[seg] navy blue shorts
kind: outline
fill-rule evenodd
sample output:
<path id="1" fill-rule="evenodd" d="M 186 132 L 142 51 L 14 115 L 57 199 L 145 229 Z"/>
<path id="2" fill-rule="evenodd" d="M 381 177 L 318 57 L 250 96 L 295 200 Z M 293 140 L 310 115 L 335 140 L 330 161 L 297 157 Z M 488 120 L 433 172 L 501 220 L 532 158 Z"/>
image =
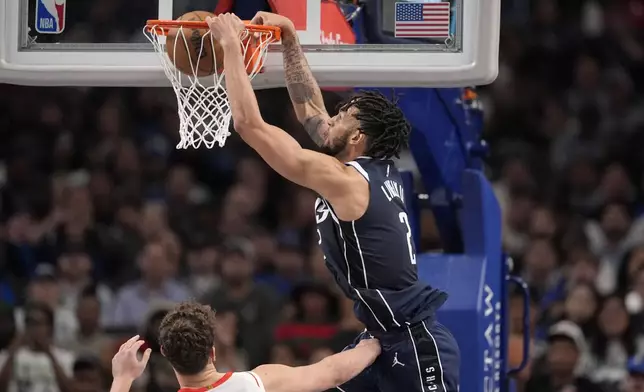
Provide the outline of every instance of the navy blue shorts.
<path id="1" fill-rule="evenodd" d="M 379 339 L 382 347 L 382 353 L 373 364 L 352 380 L 338 387 L 339 391 L 348 392 L 458 392 L 459 376 L 460 354 L 456 341 L 450 332 L 441 324 L 431 319 L 411 325 L 408 325 L 391 332 L 374 332 L 373 336 Z M 360 340 L 369 337 L 369 333 L 363 333 L 357 337 L 352 347 Z"/>

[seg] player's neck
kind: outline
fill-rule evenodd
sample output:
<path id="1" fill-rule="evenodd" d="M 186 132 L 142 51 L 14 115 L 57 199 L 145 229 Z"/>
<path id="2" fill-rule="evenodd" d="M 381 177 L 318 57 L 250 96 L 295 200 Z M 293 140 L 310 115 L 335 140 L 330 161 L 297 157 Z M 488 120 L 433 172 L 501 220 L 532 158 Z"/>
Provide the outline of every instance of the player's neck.
<path id="1" fill-rule="evenodd" d="M 353 161 L 361 157 L 365 157 L 365 153 L 363 148 L 355 148 L 345 151 L 342 155 L 344 156 L 338 156 L 339 160 L 345 163 L 348 162 Z"/>
<path id="2" fill-rule="evenodd" d="M 336 154 L 336 159 L 337 159 L 343 163 L 346 163 L 354 160 L 360 156 L 360 154 L 358 154 L 351 152 L 344 152 L 337 155 Z"/>
<path id="3" fill-rule="evenodd" d="M 189 376 L 177 374 L 177 379 L 179 384 L 181 388 L 185 388 L 196 389 L 207 387 L 214 384 L 224 376 L 224 373 L 219 373 L 212 364 L 206 367 L 202 372 L 197 375 Z"/>

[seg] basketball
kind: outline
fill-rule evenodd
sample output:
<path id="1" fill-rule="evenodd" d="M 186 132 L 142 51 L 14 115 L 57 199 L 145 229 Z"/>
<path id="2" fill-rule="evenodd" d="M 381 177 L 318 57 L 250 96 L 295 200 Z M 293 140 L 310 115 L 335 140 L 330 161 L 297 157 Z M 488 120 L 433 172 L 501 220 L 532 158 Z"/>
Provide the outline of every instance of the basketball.
<path id="1" fill-rule="evenodd" d="M 196 75 L 200 77 L 212 75 L 218 70 L 223 70 L 223 51 L 221 47 L 217 42 L 213 40 L 211 35 L 207 29 L 171 28 L 167 36 L 166 45 L 166 51 L 169 58 L 176 68 L 181 72 L 191 76 Z M 185 21 L 205 21 L 207 17 L 215 17 L 213 13 L 205 11 L 192 11 L 181 16 L 178 20 Z"/>

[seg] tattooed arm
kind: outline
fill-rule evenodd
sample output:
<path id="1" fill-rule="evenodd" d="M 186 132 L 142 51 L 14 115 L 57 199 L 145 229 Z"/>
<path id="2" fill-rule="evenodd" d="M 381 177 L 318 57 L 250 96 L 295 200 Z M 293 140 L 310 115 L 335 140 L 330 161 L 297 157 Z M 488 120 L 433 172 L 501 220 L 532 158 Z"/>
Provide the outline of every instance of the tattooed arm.
<path id="1" fill-rule="evenodd" d="M 330 202 L 334 208 L 338 217 L 343 220 L 355 220 L 365 212 L 369 197 L 368 184 L 358 172 L 333 157 L 303 148 L 291 135 L 281 129 L 266 123 L 261 116 L 256 97 L 246 71 L 239 38 L 239 32 L 243 25 L 237 17 L 229 14 L 225 14 L 206 19 L 214 36 L 223 48 L 226 85 L 235 129 L 244 141 L 252 148 L 278 173 L 289 180 L 315 191 Z"/>
<path id="2" fill-rule="evenodd" d="M 298 119 L 314 142 L 319 146 L 325 143 L 328 132 L 328 124 L 329 116 L 326 111 L 321 91 L 310 69 L 306 58 L 302 50 L 296 31 L 284 32 L 282 43 L 283 45 L 283 58 L 285 70 L 286 85 Z"/>
<path id="3" fill-rule="evenodd" d="M 291 21 L 282 16 L 264 12 L 259 12 L 251 23 L 281 27 L 282 31 L 283 59 L 285 72 L 286 85 L 298 119 L 314 142 L 319 146 L 324 144 L 328 134 L 328 124 L 329 116 L 325 108 L 322 93 L 311 71 L 298 39 L 297 32 Z"/>

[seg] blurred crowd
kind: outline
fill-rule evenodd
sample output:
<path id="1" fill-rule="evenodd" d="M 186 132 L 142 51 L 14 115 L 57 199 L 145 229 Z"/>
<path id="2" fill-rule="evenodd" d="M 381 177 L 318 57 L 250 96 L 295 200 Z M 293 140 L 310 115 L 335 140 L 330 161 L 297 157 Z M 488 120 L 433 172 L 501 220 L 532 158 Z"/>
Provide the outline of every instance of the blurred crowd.
<path id="1" fill-rule="evenodd" d="M 494 187 L 503 211 L 503 240 L 505 250 L 514 257 L 514 271 L 529 283 L 532 293 L 530 312 L 532 325 L 531 363 L 518 377 L 519 388 L 525 391 L 643 391 L 644 323 L 644 221 L 642 215 L 644 204 L 644 159 L 640 147 L 644 141 L 644 111 L 642 105 L 644 58 L 644 3 L 640 0 L 610 1 L 569 1 L 539 0 L 533 2 L 529 21 L 522 20 L 520 12 L 514 14 L 515 21 L 502 23 L 501 68 L 498 80 L 487 89 L 487 123 L 485 136 L 492 146 Z M 523 334 L 521 319 L 523 304 L 520 296 L 512 296 L 511 362 L 517 363 L 522 353 L 519 336 Z"/>
<path id="2" fill-rule="evenodd" d="M 196 298 L 217 310 L 217 365 L 219 370 L 245 370 L 266 362 L 294 365 L 313 362 L 343 348 L 363 328 L 353 315 L 351 303 L 340 296 L 325 267 L 314 234 L 313 193 L 282 180 L 233 134 L 224 149 L 177 151 L 177 119 L 173 91 L 157 89 L 43 88 L 0 85 L 0 366 L 0 390 L 11 392 L 92 392 L 105 390 L 112 355 L 125 338 L 138 332 L 154 352 L 145 376 L 136 386 L 137 391 L 177 391 L 173 373 L 160 354 L 156 338 L 157 326 L 166 311 L 176 302 Z M 515 377 L 521 392 L 644 391 L 644 198 L 643 113 L 641 95 L 644 85 L 644 1 L 532 0 L 528 13 L 519 12 L 526 1 L 513 0 L 504 12 L 500 78 L 481 92 L 486 108 L 485 136 L 492 148 L 488 169 L 503 212 L 503 245 L 514 261 L 514 271 L 531 285 L 531 346 L 529 366 Z M 312 146 L 295 118 L 284 89 L 257 92 L 265 121 L 287 129 L 306 147 Z M 513 293 L 511 297 L 510 362 L 516 364 L 521 356 L 523 301 Z M 423 244 L 438 242 L 430 216 L 424 216 Z M 338 92 L 324 93 L 329 109 L 343 98 Z"/>

